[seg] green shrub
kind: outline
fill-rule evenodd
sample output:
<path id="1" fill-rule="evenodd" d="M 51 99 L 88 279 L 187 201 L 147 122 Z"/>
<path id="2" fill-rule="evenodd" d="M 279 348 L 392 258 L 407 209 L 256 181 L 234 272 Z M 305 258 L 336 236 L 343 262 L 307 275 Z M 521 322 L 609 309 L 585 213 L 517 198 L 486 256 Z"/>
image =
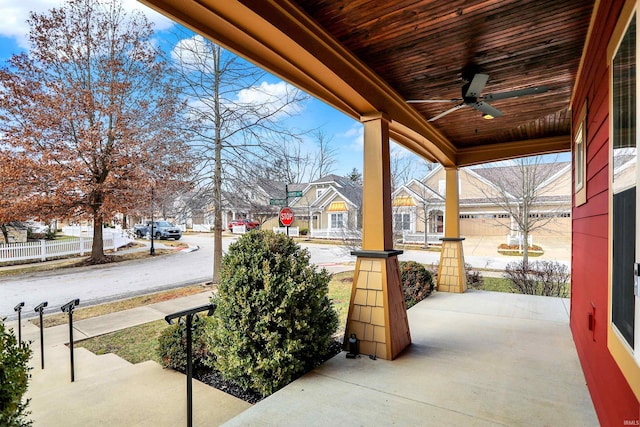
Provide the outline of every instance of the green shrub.
<path id="1" fill-rule="evenodd" d="M 299 234 L 302 236 L 304 236 L 308 235 L 309 229 L 307 228 L 300 228 L 299 230 Z"/>
<path id="2" fill-rule="evenodd" d="M 16 338 L 12 330 L 7 331 L 4 324 L 4 320 L 0 320 L 0 425 L 8 427 L 30 426 L 33 422 L 26 419 L 28 401 L 22 403 L 22 397 L 27 389 L 30 376 L 29 372 L 28 361 L 31 356 L 32 351 L 28 345 L 21 347 L 18 343 Z"/>
<path id="3" fill-rule="evenodd" d="M 409 308 L 416 304 L 430 295 L 434 288 L 433 278 L 431 274 L 423 265 L 413 261 L 399 262 L 402 285 L 406 307 Z"/>
<path id="4" fill-rule="evenodd" d="M 181 321 L 170 325 L 162 331 L 158 339 L 158 345 L 157 352 L 163 366 L 169 368 L 184 372 L 187 364 L 186 347 L 186 326 L 185 322 Z M 195 317 L 192 323 L 192 362 L 195 369 L 200 368 L 205 366 L 205 361 L 209 360 L 212 356 L 210 352 L 211 342 L 211 321 L 209 317 L 203 315 Z"/>
<path id="5" fill-rule="evenodd" d="M 222 262 L 220 285 L 212 300 L 217 307 L 214 317 L 214 344 L 212 351 L 216 358 L 213 365 L 225 379 L 230 380 L 245 388 L 267 395 L 277 390 L 319 363 L 330 345 L 339 320 L 328 296 L 329 273 L 324 269 L 319 272 L 309 264 L 309 253 L 284 234 L 277 234 L 267 231 L 254 231 L 244 235 L 230 247 Z"/>

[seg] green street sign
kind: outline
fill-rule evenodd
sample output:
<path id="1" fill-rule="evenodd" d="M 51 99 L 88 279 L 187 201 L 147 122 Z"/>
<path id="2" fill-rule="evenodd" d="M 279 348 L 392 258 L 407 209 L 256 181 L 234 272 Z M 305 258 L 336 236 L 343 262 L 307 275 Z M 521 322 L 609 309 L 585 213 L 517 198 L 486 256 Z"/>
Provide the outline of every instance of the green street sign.
<path id="1" fill-rule="evenodd" d="M 302 197 L 302 191 L 289 191 L 287 194 L 288 197 Z"/>
<path id="2" fill-rule="evenodd" d="M 286 206 L 287 202 L 286 199 L 270 199 L 269 204 L 272 206 Z"/>

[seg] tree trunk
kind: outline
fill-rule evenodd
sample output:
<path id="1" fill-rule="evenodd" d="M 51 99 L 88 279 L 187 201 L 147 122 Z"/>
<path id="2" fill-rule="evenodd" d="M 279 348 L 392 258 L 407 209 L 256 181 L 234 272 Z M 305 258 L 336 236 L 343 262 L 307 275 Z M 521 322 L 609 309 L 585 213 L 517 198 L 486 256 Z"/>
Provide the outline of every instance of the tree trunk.
<path id="1" fill-rule="evenodd" d="M 218 284 L 220 281 L 220 274 L 222 255 L 222 169 L 221 161 L 222 147 L 221 132 L 222 134 L 222 124 L 220 112 L 220 58 L 220 47 L 216 46 L 213 52 L 217 75 L 214 80 L 214 103 L 215 121 L 214 125 L 215 139 L 215 151 L 214 156 L 215 156 L 213 184 L 214 212 L 214 242 L 213 265 L 213 283 Z"/>
<path id="2" fill-rule="evenodd" d="M 529 270 L 528 269 L 528 261 L 529 243 L 528 245 L 529 230 L 528 226 L 529 208 L 528 203 L 523 203 L 523 217 L 524 219 L 522 223 L 526 225 L 522 230 L 523 248 L 523 266 L 525 271 Z"/>
<path id="3" fill-rule="evenodd" d="M 430 220 L 428 212 L 426 207 L 423 207 L 425 221 L 424 224 L 424 248 L 428 248 L 428 242 L 429 224 Z"/>
<path id="4" fill-rule="evenodd" d="M 101 218 L 97 216 L 94 216 L 93 225 L 93 235 L 92 250 L 90 260 L 91 264 L 96 264 L 103 263 L 106 258 L 104 254 L 103 241 L 103 222 Z"/>
<path id="5" fill-rule="evenodd" d="M 4 239 L 4 243 L 8 244 L 9 243 L 8 238 L 8 230 L 6 224 L 0 224 L 0 230 L 2 233 Z"/>
<path id="6" fill-rule="evenodd" d="M 528 231 L 525 230 L 522 234 L 523 242 L 523 265 L 526 270 L 528 267 L 528 254 L 529 250 L 528 239 L 529 235 Z"/>

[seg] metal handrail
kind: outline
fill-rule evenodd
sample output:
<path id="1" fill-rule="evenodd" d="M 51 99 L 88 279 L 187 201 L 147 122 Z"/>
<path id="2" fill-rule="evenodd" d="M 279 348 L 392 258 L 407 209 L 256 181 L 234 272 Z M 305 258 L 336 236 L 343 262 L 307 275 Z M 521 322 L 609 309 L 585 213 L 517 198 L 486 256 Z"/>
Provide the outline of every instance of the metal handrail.
<path id="1" fill-rule="evenodd" d="M 192 427 L 192 378 L 193 374 L 192 369 L 192 321 L 194 316 L 203 311 L 207 311 L 207 316 L 211 316 L 215 310 L 215 306 L 212 304 L 207 304 L 178 312 L 165 316 L 165 321 L 170 324 L 173 324 L 173 319 L 186 317 L 187 345 L 187 426 Z"/>

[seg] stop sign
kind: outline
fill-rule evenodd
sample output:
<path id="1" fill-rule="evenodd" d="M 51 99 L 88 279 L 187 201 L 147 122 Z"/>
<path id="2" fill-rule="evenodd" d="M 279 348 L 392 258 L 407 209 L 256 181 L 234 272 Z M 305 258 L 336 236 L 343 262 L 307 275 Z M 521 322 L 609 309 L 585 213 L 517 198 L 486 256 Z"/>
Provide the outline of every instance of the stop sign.
<path id="1" fill-rule="evenodd" d="M 284 226 L 289 227 L 293 223 L 294 219 L 294 215 L 292 210 L 288 207 L 283 207 L 280 211 L 279 215 L 280 221 Z"/>

